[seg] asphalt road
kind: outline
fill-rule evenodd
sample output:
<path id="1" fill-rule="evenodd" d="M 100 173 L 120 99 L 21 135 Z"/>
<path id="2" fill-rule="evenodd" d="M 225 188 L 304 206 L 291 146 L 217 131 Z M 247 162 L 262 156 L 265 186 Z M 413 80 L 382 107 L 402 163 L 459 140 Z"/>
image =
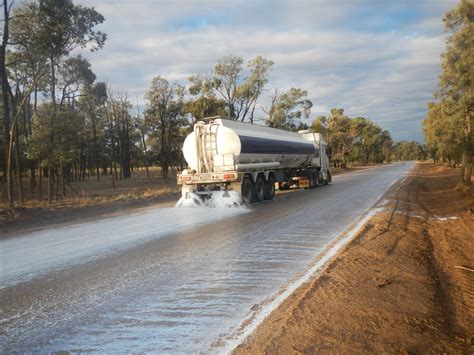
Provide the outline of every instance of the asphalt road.
<path id="1" fill-rule="evenodd" d="M 389 185 L 404 175 L 413 164 L 401 163 L 336 176 L 330 186 L 279 194 L 274 200 L 242 208 L 177 208 L 161 206 L 136 214 L 62 227 L 0 241 L 0 353 L 16 352 L 93 351 L 112 353 L 134 352 L 187 353 L 220 351 L 225 345 L 226 338 L 249 312 L 287 284 L 298 274 L 306 270 L 325 247 L 366 212 L 387 189 Z"/>

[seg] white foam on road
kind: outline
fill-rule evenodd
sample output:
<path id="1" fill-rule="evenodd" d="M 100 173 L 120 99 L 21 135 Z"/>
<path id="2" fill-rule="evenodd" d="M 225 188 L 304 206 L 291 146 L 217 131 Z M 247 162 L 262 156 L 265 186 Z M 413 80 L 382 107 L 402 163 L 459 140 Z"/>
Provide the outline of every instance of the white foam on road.
<path id="1" fill-rule="evenodd" d="M 209 207 L 213 208 L 232 207 L 243 207 L 242 200 L 240 194 L 234 191 L 213 191 L 209 199 L 202 200 L 198 194 L 194 193 L 188 192 L 186 196 L 181 197 L 178 201 L 175 206 L 179 208 L 183 207 L 187 208 L 192 207 Z"/>
<path id="2" fill-rule="evenodd" d="M 0 241 L 0 289 L 25 281 L 29 280 L 54 269 L 59 269 L 87 262 L 150 240 L 159 239 L 171 234 L 183 232 L 192 228 L 236 215 L 248 211 L 243 207 L 236 208 L 159 208 L 129 215 L 110 218 L 41 231 L 7 240 Z"/>

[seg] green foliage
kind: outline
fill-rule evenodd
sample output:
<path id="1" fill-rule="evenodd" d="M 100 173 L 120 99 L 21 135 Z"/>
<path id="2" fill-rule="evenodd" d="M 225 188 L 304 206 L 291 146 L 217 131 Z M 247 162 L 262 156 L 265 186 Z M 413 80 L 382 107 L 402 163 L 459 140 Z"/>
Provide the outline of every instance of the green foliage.
<path id="1" fill-rule="evenodd" d="M 77 157 L 81 142 L 78 132 L 82 132 L 81 117 L 69 106 L 60 111 L 55 114 L 54 109 L 51 103 L 45 103 L 39 107 L 37 112 L 33 118 L 33 133 L 28 151 L 28 158 L 41 161 L 41 166 L 45 168 L 58 168 L 72 162 Z"/>
<path id="2" fill-rule="evenodd" d="M 158 160 L 162 169 L 163 177 L 168 177 L 168 169 L 171 164 L 179 164 L 181 157 L 181 144 L 184 139 L 182 127 L 187 126 L 187 121 L 183 118 L 185 106 L 184 98 L 185 88 L 177 83 L 170 84 L 165 78 L 158 76 L 152 80 L 150 87 L 145 96 L 148 102 L 145 113 L 145 118 L 146 124 L 151 130 L 150 134 L 151 146 L 156 152 Z"/>
<path id="3" fill-rule="evenodd" d="M 258 99 L 262 93 L 265 86 L 268 82 L 268 73 L 273 65 L 273 62 L 262 57 L 258 56 L 247 63 L 247 73 L 244 73 L 243 65 L 244 61 L 241 57 L 231 56 L 227 56 L 220 59 L 214 68 L 213 75 L 210 81 L 215 89 L 224 100 L 228 118 L 235 120 L 245 121 L 247 118 L 252 124 L 254 117 L 254 113 Z"/>
<path id="4" fill-rule="evenodd" d="M 419 143 L 415 141 L 400 141 L 395 144 L 393 153 L 395 157 L 398 161 L 415 160 L 422 160 L 426 157 L 425 152 L 423 146 Z"/>
<path id="5" fill-rule="evenodd" d="M 331 153 L 331 159 L 335 165 L 339 165 L 343 167 L 348 163 L 364 164 L 388 162 L 393 159 L 393 142 L 389 132 L 370 120 L 363 117 L 351 118 L 344 114 L 344 109 L 335 108 L 331 110 L 331 114 L 329 117 L 323 116 L 318 116 L 312 123 L 311 128 L 316 132 L 321 133 L 328 143 Z"/>
<path id="6" fill-rule="evenodd" d="M 55 59 L 65 56 L 78 47 L 84 48 L 89 47 L 92 51 L 102 48 L 107 37 L 105 33 L 95 30 L 95 26 L 104 22 L 104 17 L 94 9 L 75 4 L 70 0 L 42 0 L 25 3 L 14 11 L 12 26 L 12 40 L 20 47 L 27 48 L 33 53 Z"/>
<path id="7" fill-rule="evenodd" d="M 446 41 L 446 49 L 442 56 L 442 70 L 439 82 L 439 89 L 436 94 L 437 102 L 429 102 L 427 116 L 423 122 L 424 132 L 428 150 L 434 159 L 447 159 L 451 165 L 455 165 L 462 160 L 462 178 L 466 185 L 471 185 L 472 162 L 474 151 L 474 145 L 472 129 L 474 119 L 473 115 L 474 107 L 474 0 L 461 0 L 459 4 L 445 15 L 444 19 L 445 29 L 449 34 Z"/>
<path id="8" fill-rule="evenodd" d="M 307 98 L 308 94 L 307 91 L 299 88 L 292 88 L 287 91 L 288 92 L 280 93 L 276 89 L 271 99 L 271 106 L 264 110 L 268 116 L 266 123 L 271 127 L 292 130 L 296 129 L 298 121 L 302 118 L 308 119 L 313 103 Z"/>
<path id="9" fill-rule="evenodd" d="M 201 120 L 206 117 L 217 116 L 227 116 L 225 100 L 216 98 L 216 96 L 211 78 L 207 78 L 200 75 L 188 77 L 190 84 L 188 90 L 192 97 L 185 103 L 185 112 L 190 113 L 193 118 L 193 122 Z"/>
<path id="10" fill-rule="evenodd" d="M 422 123 L 427 147 L 432 159 L 447 159 L 450 163 L 455 163 L 460 161 L 462 157 L 463 139 L 463 131 L 458 128 L 463 127 L 464 119 L 462 113 L 459 109 L 457 103 L 452 100 L 445 99 L 437 103 L 433 102 L 429 102 L 427 116 Z"/>

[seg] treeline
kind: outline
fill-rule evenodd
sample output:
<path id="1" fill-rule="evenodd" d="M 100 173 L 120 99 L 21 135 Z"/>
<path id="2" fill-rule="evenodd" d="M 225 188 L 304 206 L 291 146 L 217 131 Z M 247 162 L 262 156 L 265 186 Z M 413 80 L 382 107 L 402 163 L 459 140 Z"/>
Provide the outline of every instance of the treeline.
<path id="1" fill-rule="evenodd" d="M 474 90 L 474 2 L 467 0 L 462 0 L 456 8 L 446 14 L 444 18 L 445 30 L 449 35 L 446 42 L 446 49 L 442 56 L 442 70 L 439 80 L 438 90 L 435 94 L 436 101 L 429 103 L 427 116 L 423 122 L 425 138 L 430 157 L 436 160 L 447 161 L 451 167 L 462 166 L 462 180 L 465 185 L 471 186 L 472 164 L 474 152 L 473 132 Z"/>
<path id="2" fill-rule="evenodd" d="M 334 166 L 346 167 L 347 164 L 364 164 L 406 160 L 419 160 L 424 159 L 424 150 L 422 145 L 415 141 L 406 142 L 408 141 L 394 142 L 392 139 L 389 131 L 383 129 L 378 125 L 369 119 L 362 117 L 351 118 L 344 114 L 344 109 L 332 109 L 330 116 L 320 116 L 315 119 L 311 127 L 315 131 L 321 133 L 328 143 L 330 149 L 329 153 Z"/>
<path id="3" fill-rule="evenodd" d="M 141 110 L 136 96 L 132 98 L 125 92 L 116 92 L 104 82 L 97 81 L 89 61 L 77 53 L 81 50 L 101 50 L 108 36 L 95 28 L 105 20 L 95 9 L 74 4 L 71 0 L 49 0 L 33 1 L 19 4 L 12 10 L 12 1 L 3 0 L 3 12 L 4 17 L 2 39 L 0 50 L 0 76 L 2 91 L 0 128 L 2 132 L 0 162 L 3 183 L 2 198 L 13 209 L 15 201 L 23 204 L 26 195 L 36 198 L 58 199 L 75 190 L 71 182 L 108 176 L 114 188 L 116 181 L 129 178 L 138 167 L 148 170 L 149 166 L 158 165 L 164 178 L 168 177 L 170 167 L 183 168 L 185 164 L 181 152 L 182 141 L 192 128 L 193 123 L 205 117 L 219 115 L 235 120 L 264 124 L 281 129 L 295 130 L 311 128 L 303 122 L 308 119 L 313 105 L 306 90 L 294 87 L 286 91 L 275 89 L 265 101 L 261 98 L 267 90 L 268 77 L 273 65 L 272 61 L 259 56 L 247 62 L 236 56 L 227 56 L 220 59 L 209 73 L 191 76 L 186 85 L 171 82 L 160 76 L 155 77 L 145 95 L 145 108 Z M 347 117 L 342 109 L 334 109 L 328 117 L 318 117 L 310 127 L 324 135 L 331 148 L 331 158 L 336 166 L 422 158 L 423 151 L 417 142 L 394 142 L 387 131 L 368 119 Z M 45 192 L 42 183 L 47 182 Z"/>

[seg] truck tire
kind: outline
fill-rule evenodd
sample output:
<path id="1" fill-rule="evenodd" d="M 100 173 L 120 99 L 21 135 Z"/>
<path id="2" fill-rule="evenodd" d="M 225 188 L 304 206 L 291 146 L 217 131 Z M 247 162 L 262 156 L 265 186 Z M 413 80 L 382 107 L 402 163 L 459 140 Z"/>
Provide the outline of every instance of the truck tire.
<path id="1" fill-rule="evenodd" d="M 307 174 L 308 179 L 308 183 L 309 183 L 308 189 L 313 189 L 314 187 L 314 182 L 313 173 L 310 171 L 308 171 L 308 176 Z"/>
<path id="2" fill-rule="evenodd" d="M 332 181 L 332 178 L 330 173 L 328 170 L 327 174 L 327 178 L 328 179 L 324 180 L 324 185 L 328 185 L 328 183 Z"/>
<path id="3" fill-rule="evenodd" d="M 266 190 L 265 186 L 265 182 L 263 177 L 259 176 L 256 181 L 255 186 L 255 200 L 256 202 L 260 202 L 264 200 L 265 196 L 265 190 Z"/>
<path id="4" fill-rule="evenodd" d="M 313 171 L 311 171 L 310 174 L 310 188 L 312 189 L 317 188 L 318 184 L 318 173 Z"/>
<path id="5" fill-rule="evenodd" d="M 255 193 L 253 181 L 249 177 L 245 177 L 243 180 L 241 189 L 242 201 L 247 204 L 252 203 L 254 200 Z"/>
<path id="6" fill-rule="evenodd" d="M 265 185 L 265 200 L 270 200 L 274 198 L 275 192 L 275 179 L 273 176 L 269 176 L 268 180 Z"/>

